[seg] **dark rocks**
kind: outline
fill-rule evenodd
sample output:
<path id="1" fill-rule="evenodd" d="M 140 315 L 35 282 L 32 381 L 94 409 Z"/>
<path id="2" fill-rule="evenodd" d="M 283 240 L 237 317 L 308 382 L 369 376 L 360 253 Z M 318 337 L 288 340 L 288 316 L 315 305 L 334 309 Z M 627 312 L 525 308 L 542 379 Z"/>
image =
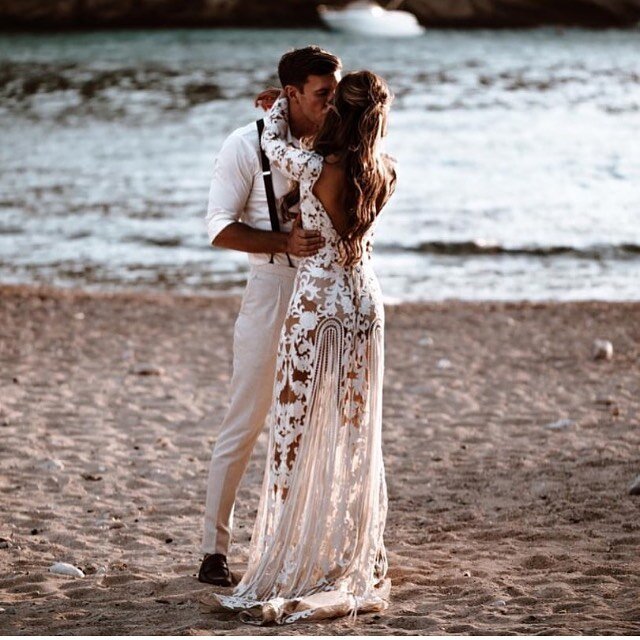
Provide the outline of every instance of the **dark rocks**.
<path id="1" fill-rule="evenodd" d="M 224 96 L 220 88 L 215 84 L 203 82 L 204 83 L 191 83 L 186 86 L 184 90 L 187 101 L 192 105 L 204 103 L 223 98 Z"/>
<path id="2" fill-rule="evenodd" d="M 84 0 L 80 2 L 73 0 L 5 0 L 0 6 L 0 21 L 5 29 L 38 29 L 46 31 L 62 29 L 119 28 L 160 27 L 164 28 L 241 26 L 246 27 L 301 27 L 320 26 L 315 3 L 304 0 L 288 0 L 276 3 L 244 0 L 200 0 L 196 2 L 184 2 L 180 0 Z M 601 27 L 625 27 L 634 25 L 640 18 L 640 0 L 406 0 L 399 8 L 413 12 L 426 27 L 479 28 L 511 28 L 550 25 Z M 344 5 L 346 0 L 324 0 L 324 4 L 331 6 Z M 383 7 L 389 2 L 381 1 Z"/>
<path id="3" fill-rule="evenodd" d="M 30 95 L 43 92 L 62 91 L 69 89 L 71 85 L 68 79 L 64 76 L 58 73 L 47 70 L 44 70 L 40 73 L 36 73 L 28 77 L 23 80 L 22 89 L 23 94 Z"/>
<path id="4" fill-rule="evenodd" d="M 423 25 L 437 27 L 468 28 L 518 28 L 551 25 L 594 27 L 632 26 L 640 20 L 640 1 L 612 0 L 488 0 L 406 0 L 402 5 L 402 9 L 412 11 Z"/>
<path id="5" fill-rule="evenodd" d="M 84 480 L 89 481 L 98 481 L 102 480 L 102 476 L 93 474 L 91 473 L 82 473 L 81 476 Z"/>
<path id="6" fill-rule="evenodd" d="M 181 0 L 115 0 L 109 3 L 102 0 L 33 0 L 27 3 L 20 0 L 5 0 L 0 6 L 0 20 L 5 29 L 35 29 L 45 31 L 64 29 L 123 28 L 136 28 L 153 27 L 158 28 L 244 26 L 271 27 L 316 26 L 320 24 L 315 4 L 306 0 L 290 0 L 286 2 L 272 3 L 242 0 L 202 0 L 195 2 L 185 2 Z"/>

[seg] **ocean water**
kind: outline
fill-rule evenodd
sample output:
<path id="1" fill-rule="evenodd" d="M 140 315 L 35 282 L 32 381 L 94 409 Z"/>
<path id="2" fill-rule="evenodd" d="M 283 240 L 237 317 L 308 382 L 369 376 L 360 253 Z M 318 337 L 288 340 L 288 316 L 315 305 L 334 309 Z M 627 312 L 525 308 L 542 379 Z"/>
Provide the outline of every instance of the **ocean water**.
<path id="1" fill-rule="evenodd" d="M 531 30 L 527 31 L 432 31 L 412 40 L 372 40 L 309 30 L 251 30 L 148 31 L 0 36 L 0 282 L 43 283 L 92 289 L 145 289 L 216 294 L 240 291 L 247 273 L 246 255 L 209 247 L 203 222 L 214 156 L 228 132 L 261 115 L 253 107 L 253 96 L 274 81 L 278 57 L 287 49 L 316 42 L 341 56 L 346 70 L 369 68 L 385 76 L 396 96 L 386 145 L 399 162 L 399 189 L 380 219 L 374 262 L 388 300 L 445 299 L 640 299 L 640 31 Z"/>

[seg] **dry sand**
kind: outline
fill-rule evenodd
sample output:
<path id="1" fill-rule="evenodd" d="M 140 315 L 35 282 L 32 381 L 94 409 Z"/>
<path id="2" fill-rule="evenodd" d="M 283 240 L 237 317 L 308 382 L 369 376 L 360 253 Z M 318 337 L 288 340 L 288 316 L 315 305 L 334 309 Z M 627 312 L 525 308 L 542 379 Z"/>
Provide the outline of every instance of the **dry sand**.
<path id="1" fill-rule="evenodd" d="M 196 581 L 208 459 L 225 407 L 230 370 L 232 328 L 239 301 L 189 297 L 95 294 L 0 286 L 0 538 L 0 629 L 0 633 L 81 634 L 319 634 L 640 633 L 640 496 L 628 495 L 628 485 L 640 472 L 640 304 L 577 303 L 559 304 L 449 303 L 388 307 L 384 423 L 384 442 L 390 503 L 386 537 L 392 582 L 392 604 L 384 614 L 359 617 L 353 626 L 347 620 L 273 628 L 245 627 L 232 616 L 201 613 L 197 599 L 210 590 Z M 265 446 L 263 433 L 239 495 L 233 568 L 241 572 L 258 499 Z M 594 362 L 590 357 L 591 342 L 601 336 L 614 342 L 614 360 Z M 88 574 L 82 579 L 51 575 L 46 569 L 55 561 L 73 562 Z M 573 422 L 559 429 L 546 426 L 565 417 Z"/>

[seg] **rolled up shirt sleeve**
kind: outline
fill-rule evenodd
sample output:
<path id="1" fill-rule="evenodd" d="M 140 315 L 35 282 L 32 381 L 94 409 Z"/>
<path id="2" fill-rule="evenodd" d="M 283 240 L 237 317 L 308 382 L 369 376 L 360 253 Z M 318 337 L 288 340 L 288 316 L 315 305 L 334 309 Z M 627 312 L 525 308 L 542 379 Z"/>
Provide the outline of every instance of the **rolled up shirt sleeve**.
<path id="1" fill-rule="evenodd" d="M 210 187 L 207 213 L 205 217 L 209 242 L 213 243 L 215 239 L 224 228 L 233 223 L 240 221 L 252 188 L 256 167 L 257 160 L 255 151 L 247 140 L 240 135 L 234 132 L 225 141 L 215 161 L 212 180 Z"/>

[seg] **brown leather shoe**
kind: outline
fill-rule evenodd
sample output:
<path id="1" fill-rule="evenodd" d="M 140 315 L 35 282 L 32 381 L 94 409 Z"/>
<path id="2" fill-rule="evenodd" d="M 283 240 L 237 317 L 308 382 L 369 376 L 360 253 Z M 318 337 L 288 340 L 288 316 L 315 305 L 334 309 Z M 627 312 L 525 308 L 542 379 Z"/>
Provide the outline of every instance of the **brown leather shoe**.
<path id="1" fill-rule="evenodd" d="M 217 553 L 215 554 L 207 554 L 205 555 L 199 570 L 198 580 L 203 583 L 226 587 L 235 585 L 238 582 L 228 568 L 227 559 L 224 554 Z"/>

